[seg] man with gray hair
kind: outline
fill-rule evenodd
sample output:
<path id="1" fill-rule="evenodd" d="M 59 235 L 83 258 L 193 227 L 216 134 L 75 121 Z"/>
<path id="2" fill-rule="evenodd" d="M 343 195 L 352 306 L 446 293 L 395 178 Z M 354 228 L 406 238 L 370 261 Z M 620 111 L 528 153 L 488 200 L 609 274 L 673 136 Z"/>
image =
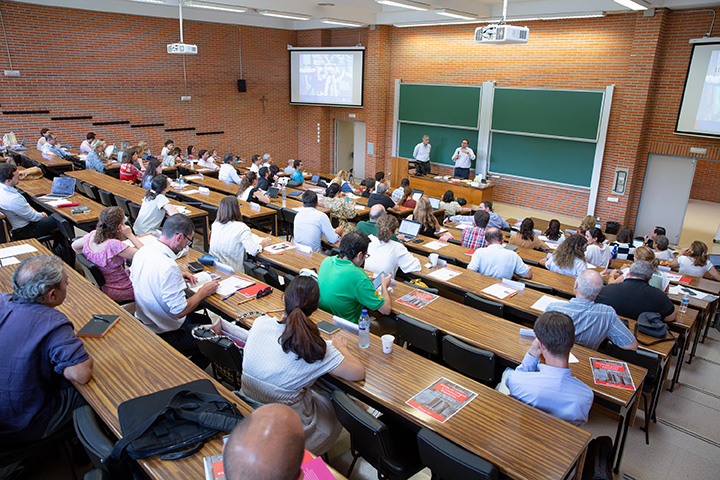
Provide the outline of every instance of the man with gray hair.
<path id="1" fill-rule="evenodd" d="M 634 319 L 638 318 L 642 312 L 655 312 L 660 314 L 663 320 L 667 323 L 673 322 L 677 316 L 677 311 L 673 303 L 663 291 L 649 285 L 649 281 L 653 274 L 654 268 L 650 262 L 644 261 L 635 261 L 631 266 L 627 278 L 623 279 L 621 272 L 613 271 L 610 278 L 610 283 L 601 290 L 596 299 L 596 303 L 601 303 L 613 307 L 618 315 Z"/>
<path id="2" fill-rule="evenodd" d="M 48 160 L 52 160 L 56 157 L 67 160 L 71 160 L 74 158 L 72 156 L 61 149 L 57 144 L 57 136 L 49 131 L 45 137 L 46 141 L 41 150 L 43 158 Z"/>
<path id="3" fill-rule="evenodd" d="M 387 214 L 387 212 L 384 206 L 380 204 L 376 204 L 370 208 L 368 221 L 360 221 L 357 225 L 357 231 L 364 233 L 369 236 L 373 235 L 377 237 L 377 223 L 380 218 Z M 395 241 L 399 241 L 397 236 L 395 234 L 390 238 Z"/>
<path id="4" fill-rule="evenodd" d="M 572 318 L 575 329 L 575 343 L 591 349 L 596 350 L 606 338 L 610 338 L 614 344 L 621 348 L 629 350 L 637 350 L 638 346 L 637 340 L 610 306 L 602 304 L 595 303 L 595 299 L 603 287 L 603 279 L 597 271 L 590 269 L 586 269 L 580 273 L 576 279 L 574 286 L 575 297 L 568 302 L 558 302 L 549 304 L 546 311 L 555 311 L 567 314 Z"/>
<path id="5" fill-rule="evenodd" d="M 72 324 L 66 315 L 55 309 L 66 299 L 68 280 L 65 265 L 58 257 L 35 256 L 23 261 L 14 272 L 12 278 L 13 294 L 0 294 L 0 395 L 0 444 L 29 442 L 48 437 L 72 421 L 72 411 L 86 402 L 70 382 L 86 384 L 92 376 L 93 362 L 74 332 Z"/>
<path id="6" fill-rule="evenodd" d="M 374 205 L 379 204 L 383 206 L 387 209 L 391 209 L 395 207 L 395 203 L 392 198 L 386 195 L 388 186 L 384 183 L 377 183 L 376 185 L 375 192 L 371 193 L 368 199 L 368 207 L 373 207 Z"/>
<path id="7" fill-rule="evenodd" d="M 263 162 L 262 166 L 264 167 L 268 167 L 269 168 L 271 164 L 272 166 L 273 160 L 271 154 L 267 153 L 263 155 Z"/>
<path id="8" fill-rule="evenodd" d="M 289 159 L 287 165 L 288 166 L 284 169 L 284 173 L 291 176 L 295 171 L 294 162 L 296 161 L 293 159 Z"/>
<path id="9" fill-rule="evenodd" d="M 414 149 L 413 156 L 415 160 L 416 170 L 416 175 L 421 176 L 430 173 L 430 158 L 431 146 L 429 142 L 430 139 L 428 135 L 423 135 L 422 142 L 416 145 Z"/>

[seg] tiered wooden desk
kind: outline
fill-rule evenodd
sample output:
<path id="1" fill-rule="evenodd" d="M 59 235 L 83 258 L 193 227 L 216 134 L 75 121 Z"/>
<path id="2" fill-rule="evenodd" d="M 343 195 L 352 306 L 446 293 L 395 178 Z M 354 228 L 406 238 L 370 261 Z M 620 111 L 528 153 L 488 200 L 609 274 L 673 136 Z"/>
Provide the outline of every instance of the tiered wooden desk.
<path id="1" fill-rule="evenodd" d="M 73 197 L 68 197 L 68 201 L 77 203 L 81 206 L 88 206 L 90 210 L 76 214 L 71 213 L 71 207 L 54 207 L 34 197 L 50 194 L 52 190 L 52 181 L 43 177 L 43 178 L 31 180 L 23 180 L 18 183 L 17 188 L 21 190 L 31 197 L 33 202 L 39 207 L 44 210 L 58 213 L 82 230 L 89 231 L 95 228 L 100 212 L 106 207 L 74 191 Z"/>
<path id="2" fill-rule="evenodd" d="M 70 161 L 57 158 L 53 160 L 48 160 L 43 157 L 41 151 L 31 147 L 28 150 L 19 152 L 11 151 L 11 154 L 17 158 L 18 156 L 23 157 L 30 161 L 30 163 L 42 165 L 43 166 L 57 174 L 57 173 L 74 169 L 74 164 Z"/>

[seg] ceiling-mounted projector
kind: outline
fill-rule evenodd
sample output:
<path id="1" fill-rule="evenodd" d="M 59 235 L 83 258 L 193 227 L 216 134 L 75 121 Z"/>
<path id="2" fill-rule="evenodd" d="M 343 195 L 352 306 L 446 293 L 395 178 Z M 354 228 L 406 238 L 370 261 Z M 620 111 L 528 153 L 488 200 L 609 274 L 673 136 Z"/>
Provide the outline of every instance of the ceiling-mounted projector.
<path id="1" fill-rule="evenodd" d="M 198 50 L 196 45 L 180 43 L 167 44 L 167 53 L 172 54 L 197 54 Z"/>
<path id="2" fill-rule="evenodd" d="M 529 31 L 529 27 L 520 27 L 504 24 L 492 24 L 476 28 L 475 33 L 475 42 L 479 43 L 496 44 L 524 44 L 528 42 Z"/>

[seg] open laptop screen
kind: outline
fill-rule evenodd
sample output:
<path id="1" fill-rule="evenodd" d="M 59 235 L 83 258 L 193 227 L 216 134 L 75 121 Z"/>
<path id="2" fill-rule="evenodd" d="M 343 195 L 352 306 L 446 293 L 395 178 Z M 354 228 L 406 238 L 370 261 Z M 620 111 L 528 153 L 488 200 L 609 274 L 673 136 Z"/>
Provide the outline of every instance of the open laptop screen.
<path id="1" fill-rule="evenodd" d="M 313 174 L 311 180 L 312 183 L 316 183 L 318 182 L 320 178 L 318 174 Z"/>
<path id="2" fill-rule="evenodd" d="M 716 267 L 720 267 L 720 254 L 711 254 L 707 256 L 712 265 Z"/>
<path id="3" fill-rule="evenodd" d="M 71 177 L 58 176 L 53 179 L 51 194 L 58 196 L 73 196 L 75 187 L 76 179 Z"/>
<path id="4" fill-rule="evenodd" d="M 421 227 L 421 223 L 412 221 L 405 219 L 403 219 L 400 225 L 398 233 L 403 234 L 410 237 L 416 237 L 419 233 Z"/>
<path id="5" fill-rule="evenodd" d="M 413 193 L 411 197 L 413 200 L 418 201 L 423 196 L 424 192 L 423 190 L 413 190 Z"/>
<path id="6" fill-rule="evenodd" d="M 429 201 L 431 205 L 431 207 L 435 210 L 440 208 L 440 199 L 432 197 L 429 197 Z"/>

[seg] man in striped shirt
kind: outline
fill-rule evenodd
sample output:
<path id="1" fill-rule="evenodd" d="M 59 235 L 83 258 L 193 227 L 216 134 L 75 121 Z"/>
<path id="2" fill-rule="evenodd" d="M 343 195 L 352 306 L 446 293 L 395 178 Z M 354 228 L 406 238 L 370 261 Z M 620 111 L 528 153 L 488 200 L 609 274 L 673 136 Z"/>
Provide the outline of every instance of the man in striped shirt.
<path id="1" fill-rule="evenodd" d="M 486 247 L 487 243 L 485 239 L 485 230 L 491 216 L 485 211 L 479 210 L 475 212 L 473 217 L 474 225 L 464 229 L 461 236 L 462 246 L 468 248 L 474 249 Z"/>
<path id="2" fill-rule="evenodd" d="M 558 302 L 549 304 L 546 311 L 557 311 L 566 314 L 572 318 L 575 328 L 575 343 L 591 349 L 596 350 L 606 338 L 610 338 L 614 344 L 621 348 L 629 350 L 637 350 L 638 346 L 637 340 L 624 324 L 612 307 L 594 301 L 603 286 L 603 279 L 597 271 L 590 269 L 586 269 L 577 276 L 574 286 L 575 297 L 568 302 Z"/>

